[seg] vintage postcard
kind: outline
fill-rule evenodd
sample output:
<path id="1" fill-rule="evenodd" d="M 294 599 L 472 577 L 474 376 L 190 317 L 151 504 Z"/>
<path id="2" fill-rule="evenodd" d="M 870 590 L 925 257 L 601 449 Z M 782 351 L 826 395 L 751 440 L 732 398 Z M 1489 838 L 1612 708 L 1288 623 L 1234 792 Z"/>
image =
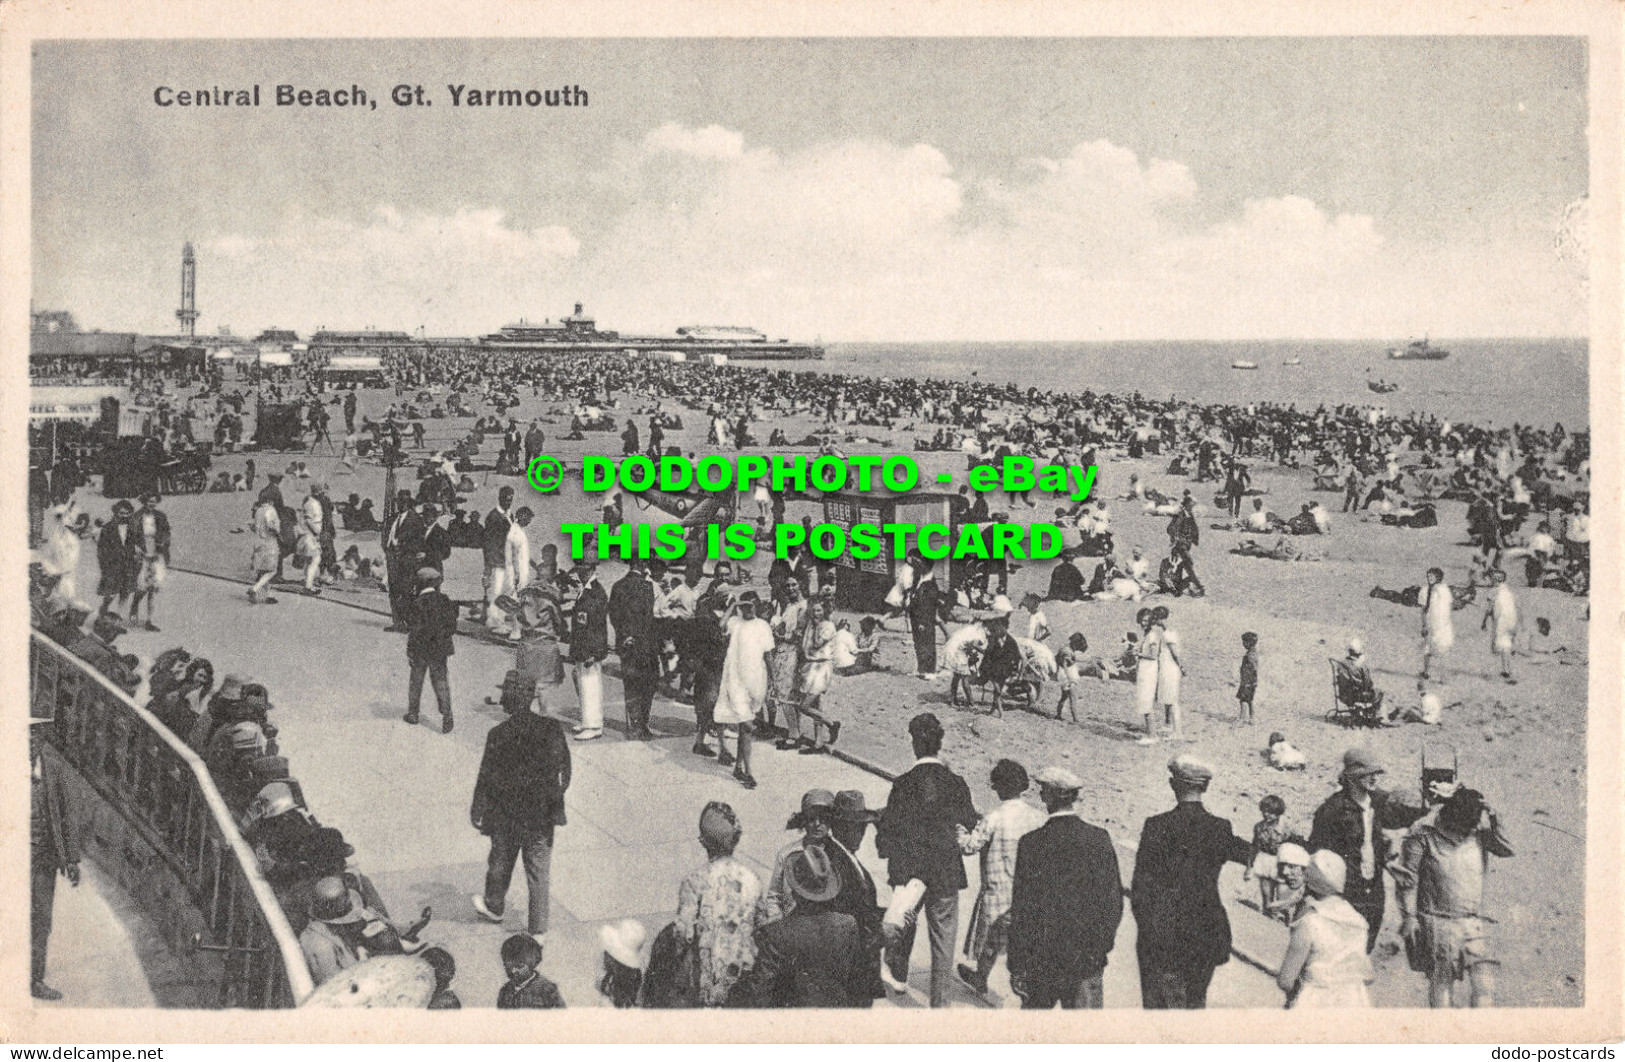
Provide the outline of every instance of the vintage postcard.
<path id="1" fill-rule="evenodd" d="M 19 4 L 0 8 L 7 530 L 10 721 L 5 724 L 2 1037 L 9 1041 L 1429 1041 L 1594 1043 L 1620 1037 L 1620 8 L 1580 0 L 1526 5 L 1100 4 L 472 5 L 447 15 L 416 5 Z"/>

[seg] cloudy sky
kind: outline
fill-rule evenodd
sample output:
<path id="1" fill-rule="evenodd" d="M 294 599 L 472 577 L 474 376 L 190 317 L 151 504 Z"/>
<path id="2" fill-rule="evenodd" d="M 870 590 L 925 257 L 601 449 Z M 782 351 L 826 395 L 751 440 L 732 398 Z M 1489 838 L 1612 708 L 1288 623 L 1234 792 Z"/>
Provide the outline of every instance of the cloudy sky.
<path id="1" fill-rule="evenodd" d="M 804 340 L 942 340 L 1583 335 L 1585 331 L 1586 59 L 1583 41 L 1561 38 L 278 42 L 49 42 L 34 48 L 33 297 L 37 308 L 69 308 L 90 328 L 172 331 L 183 239 L 198 246 L 200 329 L 368 327 L 477 335 L 518 319 L 557 316 L 582 300 L 605 327 L 665 333 L 683 324 L 742 324 Z M 500 89 L 582 87 L 586 108 L 454 109 L 447 84 Z M 265 103 L 258 110 L 158 108 L 153 90 L 258 85 Z M 275 108 L 270 95 L 282 82 L 305 88 L 362 86 L 377 109 Z M 397 108 L 388 97 L 395 84 L 422 85 L 430 107 Z"/>

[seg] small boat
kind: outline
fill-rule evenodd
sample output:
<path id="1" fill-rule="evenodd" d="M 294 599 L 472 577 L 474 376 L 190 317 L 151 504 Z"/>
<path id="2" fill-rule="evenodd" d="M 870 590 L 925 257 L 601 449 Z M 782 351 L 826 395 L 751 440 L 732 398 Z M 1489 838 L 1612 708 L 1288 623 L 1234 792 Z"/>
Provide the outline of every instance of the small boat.
<path id="1" fill-rule="evenodd" d="M 1231 369 L 1242 370 L 1256 370 L 1258 367 L 1257 363 L 1249 360 L 1236 360 L 1231 363 Z"/>
<path id="2" fill-rule="evenodd" d="M 1400 390 L 1401 385 L 1393 382 L 1377 381 L 1372 381 L 1368 380 L 1367 385 L 1370 391 L 1380 394 L 1394 393 Z"/>
<path id="3" fill-rule="evenodd" d="M 1425 337 L 1421 340 L 1412 342 L 1403 348 L 1395 347 L 1387 349 L 1387 357 L 1391 360 L 1443 360 L 1449 357 L 1450 351 L 1431 346 L 1429 340 Z"/>
<path id="4" fill-rule="evenodd" d="M 1291 367 L 1300 366 L 1303 364 L 1303 360 L 1301 356 L 1296 356 L 1296 355 L 1281 363 L 1285 366 Z"/>

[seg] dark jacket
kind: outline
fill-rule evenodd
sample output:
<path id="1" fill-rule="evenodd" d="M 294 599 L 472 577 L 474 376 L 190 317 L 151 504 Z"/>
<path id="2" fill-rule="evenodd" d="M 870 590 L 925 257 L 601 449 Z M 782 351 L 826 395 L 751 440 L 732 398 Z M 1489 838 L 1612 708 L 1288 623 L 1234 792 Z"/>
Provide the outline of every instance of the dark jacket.
<path id="1" fill-rule="evenodd" d="M 556 720 L 526 711 L 516 713 L 492 729 L 488 736 L 472 800 L 471 819 L 482 833 L 492 837 L 500 832 L 525 836 L 544 834 L 550 838 L 555 825 L 565 825 L 565 794 L 571 780 L 571 758 L 562 725 Z"/>
<path id="2" fill-rule="evenodd" d="M 1063 978 L 1081 972 L 1085 978 L 1100 973 L 1114 944 L 1123 909 L 1122 883 L 1114 846 L 1106 831 L 1069 814 L 1053 816 L 1045 825 L 1023 836 L 1018 845 L 1008 939 L 1008 961 L 1012 972 L 1034 979 Z"/>
<path id="3" fill-rule="evenodd" d="M 1219 965 L 1228 961 L 1231 945 L 1231 928 L 1217 886 L 1218 875 L 1227 861 L 1247 864 L 1251 857 L 1251 843 L 1233 835 L 1230 822 L 1211 814 L 1198 802 L 1187 802 L 1146 820 L 1137 854 L 1131 893 L 1132 910 L 1138 927 L 1136 949 L 1142 966 L 1175 967 L 1189 965 Z"/>
<path id="4" fill-rule="evenodd" d="M 758 1005 L 776 1007 L 843 1008 L 856 1006 L 867 999 L 858 923 L 852 915 L 825 910 L 810 911 L 804 904 L 781 920 L 758 929 L 756 936 L 758 951 L 753 975 Z"/>
<path id="5" fill-rule="evenodd" d="M 934 578 L 918 581 L 913 590 L 907 606 L 911 628 L 915 631 L 930 631 L 934 629 L 940 602 L 940 591 Z"/>
<path id="6" fill-rule="evenodd" d="M 1360 857 L 1364 831 L 1363 813 L 1346 790 L 1340 789 L 1327 798 L 1315 812 L 1308 846 L 1311 851 L 1329 850 L 1344 858 L 1349 882 L 1367 876 Z M 1425 808 L 1407 806 L 1387 792 L 1376 790 L 1371 795 L 1375 835 L 1371 840 L 1377 869 L 1385 865 L 1389 857 L 1389 841 L 1383 830 L 1408 828 L 1426 812 Z"/>
<path id="7" fill-rule="evenodd" d="M 427 662 L 445 659 L 454 654 L 454 641 L 458 620 L 458 606 L 439 590 L 426 590 L 413 598 L 404 618 L 408 629 L 407 652 L 409 660 Z"/>
<path id="8" fill-rule="evenodd" d="M 538 973 L 534 973 L 530 979 L 521 986 L 505 983 L 499 991 L 496 1009 L 555 1009 L 564 1008 L 565 1004 L 555 983 Z"/>
<path id="9" fill-rule="evenodd" d="M 40 765 L 41 778 L 31 781 L 32 816 L 31 845 L 32 859 L 36 870 L 60 870 L 77 865 L 81 858 L 80 831 L 68 793 L 58 769 L 49 756 L 42 755 Z"/>
<path id="10" fill-rule="evenodd" d="M 133 524 L 126 525 L 122 535 L 118 522 L 110 522 L 101 529 L 97 541 L 97 559 L 103 585 L 119 585 L 117 581 L 133 579 L 133 543 L 137 534 Z"/>
<path id="11" fill-rule="evenodd" d="M 641 642 L 653 642 L 655 590 L 649 579 L 641 575 L 629 573 L 612 586 L 608 601 L 608 617 L 614 627 L 617 652 L 624 651 L 627 638 L 634 638 Z"/>
<path id="12" fill-rule="evenodd" d="M 876 827 L 877 854 L 888 860 L 888 882 L 896 887 L 918 878 L 933 892 L 963 890 L 968 883 L 955 825 L 973 828 L 979 819 L 965 781 L 939 762 L 918 763 L 894 782 L 886 808 Z"/>
<path id="13" fill-rule="evenodd" d="M 452 546 L 452 538 L 449 530 L 436 523 L 428 525 L 423 541 L 423 563 L 441 569 L 451 554 Z"/>
<path id="14" fill-rule="evenodd" d="M 571 613 L 570 658 L 573 662 L 595 663 L 603 660 L 609 653 L 608 616 L 608 596 L 599 583 L 593 582 L 586 587 L 579 596 Z"/>
<path id="15" fill-rule="evenodd" d="M 482 542 L 482 550 L 485 568 L 503 568 L 506 562 L 506 539 L 511 526 L 511 519 L 498 508 L 492 508 L 485 518 Z"/>
<path id="16" fill-rule="evenodd" d="M 384 549 L 391 562 L 399 566 L 415 566 L 423 553 L 426 531 L 425 524 L 420 514 L 413 510 L 408 510 L 403 513 L 394 514 L 384 532 Z"/>

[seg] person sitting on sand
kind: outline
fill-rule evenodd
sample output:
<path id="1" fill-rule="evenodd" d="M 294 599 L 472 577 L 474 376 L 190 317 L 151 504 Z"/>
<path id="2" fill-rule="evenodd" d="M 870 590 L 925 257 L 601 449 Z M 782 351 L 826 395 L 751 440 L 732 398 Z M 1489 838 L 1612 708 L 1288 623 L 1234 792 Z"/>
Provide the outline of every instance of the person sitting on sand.
<path id="1" fill-rule="evenodd" d="M 1074 561 L 1075 554 L 1071 550 L 1063 551 L 1059 561 L 1052 570 L 1046 600 L 1065 602 L 1085 600 L 1087 596 L 1083 577 Z"/>
<path id="2" fill-rule="evenodd" d="M 1261 533 L 1273 532 L 1284 528 L 1286 524 L 1278 515 L 1264 509 L 1264 500 L 1260 498 L 1253 498 L 1253 511 L 1243 520 L 1245 530 Z"/>
<path id="3" fill-rule="evenodd" d="M 1272 732 L 1269 736 L 1266 754 L 1270 766 L 1278 770 L 1287 771 L 1305 770 L 1307 766 L 1307 757 L 1288 741 L 1281 732 Z"/>
<path id="4" fill-rule="evenodd" d="M 1321 533 L 1310 503 L 1304 503 L 1299 513 L 1286 523 L 1288 532 L 1294 535 L 1315 535 Z"/>

